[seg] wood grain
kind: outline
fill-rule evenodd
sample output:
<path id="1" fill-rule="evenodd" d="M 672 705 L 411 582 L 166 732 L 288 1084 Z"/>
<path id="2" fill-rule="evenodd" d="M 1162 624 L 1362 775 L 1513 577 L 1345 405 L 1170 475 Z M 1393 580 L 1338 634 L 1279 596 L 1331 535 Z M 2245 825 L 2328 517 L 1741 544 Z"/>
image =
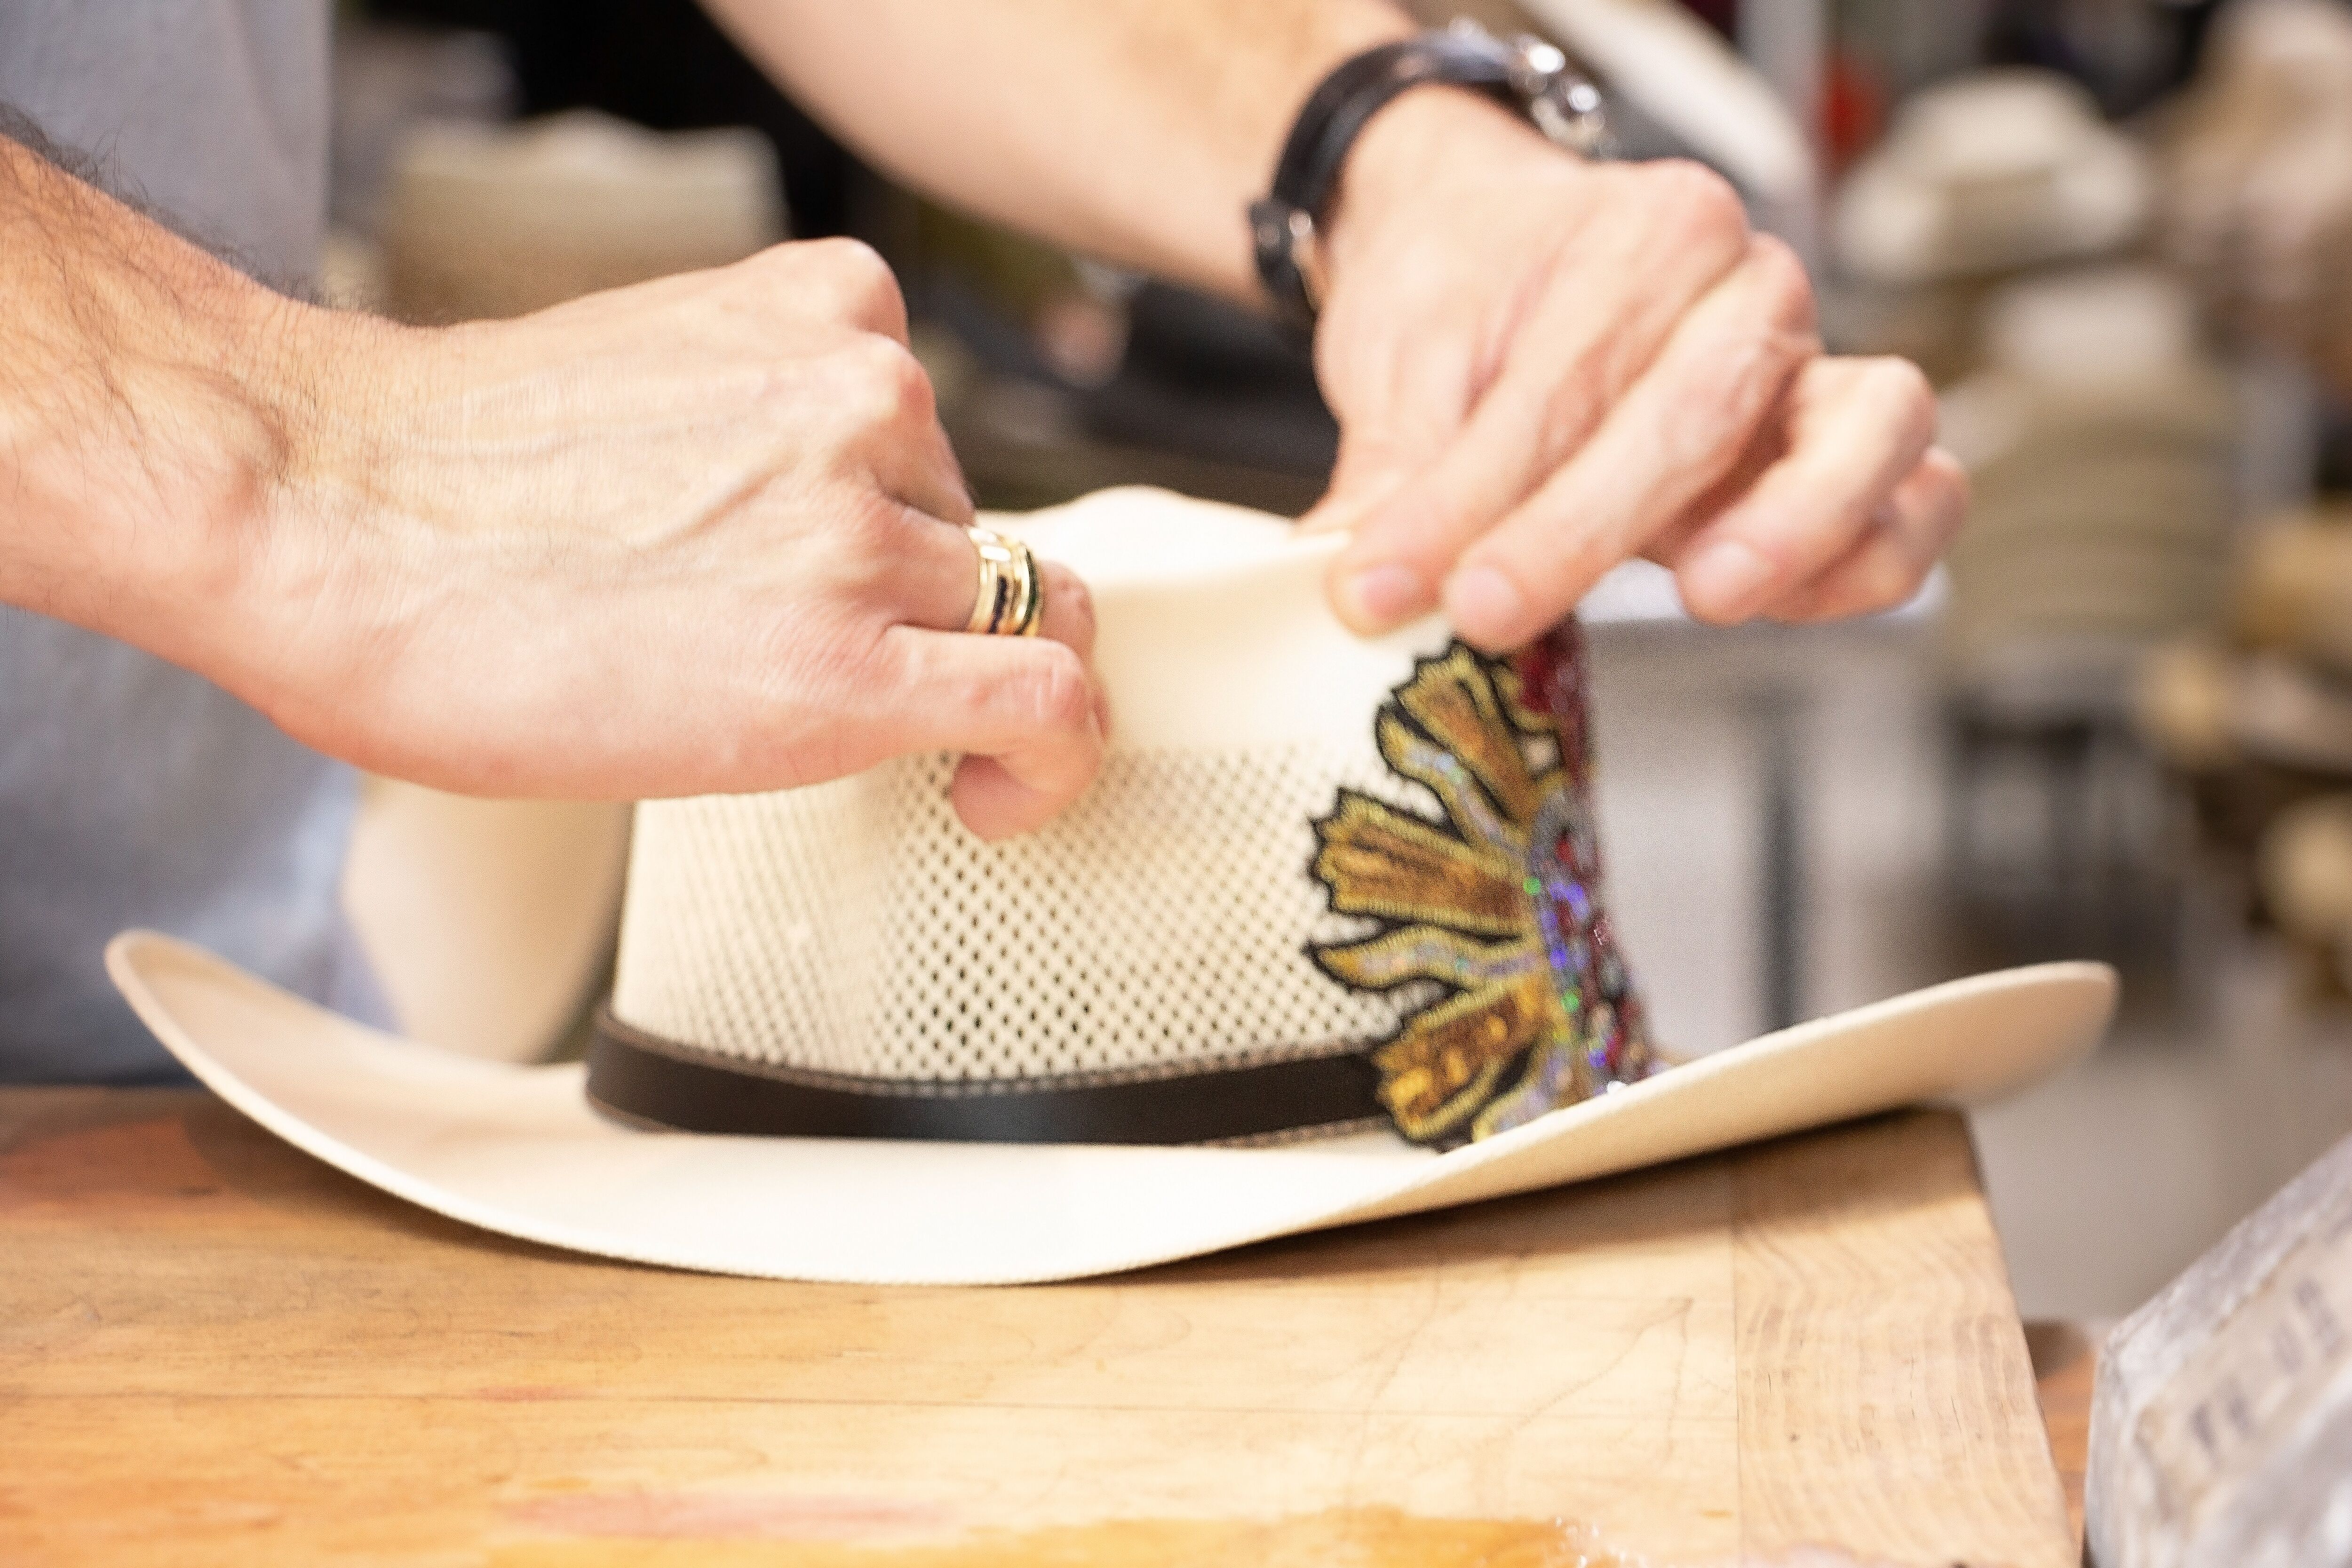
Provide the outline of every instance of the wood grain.
<path id="1" fill-rule="evenodd" d="M 1582 1187 L 1282 1243 L 1115 1279 L 1002 1291 L 821 1287 L 706 1278 L 575 1258 L 468 1231 L 346 1180 L 200 1095 L 46 1090 L 0 1094 L 0 1560 L 44 1563 L 143 1559 L 248 1564 L 334 1560 L 560 1564 L 677 1562 L 964 1568 L 1003 1563 L 1346 1562 L 1379 1564 L 1727 1564 L 1830 1547 L 1848 1562 L 2059 1568 L 2072 1552 L 2024 1355 L 1961 1121 L 1947 1113 L 1906 1115 Z"/>
<path id="2" fill-rule="evenodd" d="M 1743 1544 L 1769 1553 L 1801 1544 L 1832 1543 L 1870 1560 L 2063 1564 L 2071 1559 L 2063 1495 L 2049 1452 L 2024 1341 L 1981 1192 L 1972 1148 L 1955 1121 L 1940 1122 L 1944 1136 L 1920 1136 L 1917 1119 L 1865 1122 L 1832 1137 L 1782 1141 L 1744 1154 L 1736 1237 Z M 1970 1549 L 1958 1551 L 1948 1521 L 1911 1501 L 1940 1489 L 1969 1500 Z M 1865 1475 L 1871 1486 L 1837 1486 L 1830 1479 Z"/>

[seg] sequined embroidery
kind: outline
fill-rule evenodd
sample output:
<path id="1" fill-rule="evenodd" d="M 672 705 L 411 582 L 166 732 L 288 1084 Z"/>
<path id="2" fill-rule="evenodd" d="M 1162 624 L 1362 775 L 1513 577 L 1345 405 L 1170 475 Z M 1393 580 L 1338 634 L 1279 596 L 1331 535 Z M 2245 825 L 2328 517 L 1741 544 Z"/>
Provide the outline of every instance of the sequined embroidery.
<path id="1" fill-rule="evenodd" d="M 1371 1052 L 1382 1101 L 1405 1138 L 1442 1149 L 1500 1132 L 1656 1071 L 1642 1010 L 1601 905 L 1600 858 L 1591 806 L 1581 631 L 1571 622 L 1509 659 L 1487 659 L 1459 642 L 1417 666 L 1380 710 L 1374 734 L 1391 770 L 1432 792 L 1445 816 L 1440 823 L 1343 787 L 1331 814 L 1315 823 L 1319 847 L 1311 867 L 1336 911 L 1380 922 L 1371 935 L 1307 947 L 1323 972 L 1352 989 L 1383 992 L 1419 982 L 1428 994 Z"/>

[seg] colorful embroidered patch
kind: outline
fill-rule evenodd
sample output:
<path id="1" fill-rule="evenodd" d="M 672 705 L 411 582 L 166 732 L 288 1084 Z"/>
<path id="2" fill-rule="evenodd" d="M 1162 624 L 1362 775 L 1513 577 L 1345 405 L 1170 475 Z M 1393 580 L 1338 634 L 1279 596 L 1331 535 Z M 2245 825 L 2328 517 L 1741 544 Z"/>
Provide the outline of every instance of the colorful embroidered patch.
<path id="1" fill-rule="evenodd" d="M 1371 935 L 1307 948 L 1326 974 L 1355 990 L 1385 992 L 1419 982 L 1430 993 L 1370 1055 L 1380 1074 L 1380 1096 L 1402 1134 L 1414 1142 L 1445 1149 L 1494 1134 L 1656 1070 L 1639 1004 L 1600 901 L 1601 866 L 1591 800 L 1581 631 L 1572 621 L 1508 660 L 1487 659 L 1460 642 L 1418 665 L 1379 711 L 1375 732 L 1381 753 L 1396 774 L 1429 789 L 1445 814 L 1442 824 L 1343 787 L 1332 814 L 1316 822 L 1319 847 L 1311 868 L 1336 911 L 1380 922 Z"/>

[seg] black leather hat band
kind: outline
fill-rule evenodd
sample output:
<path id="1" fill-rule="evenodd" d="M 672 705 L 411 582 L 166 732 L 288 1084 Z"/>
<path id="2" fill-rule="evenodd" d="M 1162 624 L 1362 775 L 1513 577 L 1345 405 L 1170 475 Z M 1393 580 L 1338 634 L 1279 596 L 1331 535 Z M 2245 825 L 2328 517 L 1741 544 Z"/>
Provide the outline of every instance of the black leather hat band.
<path id="1" fill-rule="evenodd" d="M 667 1040 L 618 1020 L 607 1011 L 599 1015 L 588 1057 L 587 1096 L 599 1109 L 632 1123 L 701 1133 L 970 1142 L 1170 1145 L 1256 1141 L 1336 1131 L 1389 1120 L 1376 1095 L 1378 1074 L 1360 1051 L 1212 1067 L 1194 1072 L 1078 1075 L 1054 1079 L 948 1081 L 872 1079 L 779 1068 Z"/>

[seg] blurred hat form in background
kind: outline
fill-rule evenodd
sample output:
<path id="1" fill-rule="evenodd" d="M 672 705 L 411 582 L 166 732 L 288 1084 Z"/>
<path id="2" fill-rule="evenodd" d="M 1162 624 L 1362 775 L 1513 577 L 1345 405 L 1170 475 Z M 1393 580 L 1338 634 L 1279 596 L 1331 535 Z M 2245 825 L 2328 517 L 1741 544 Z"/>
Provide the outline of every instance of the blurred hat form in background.
<path id="1" fill-rule="evenodd" d="M 2332 0 L 2242 0 L 2221 12 L 2199 76 L 2165 130 L 2163 153 L 2168 176 L 2162 237 L 2167 253 L 2189 270 L 2224 318 L 2323 364 L 2341 385 L 2352 386 L 2352 9 Z"/>
<path id="2" fill-rule="evenodd" d="M 590 292 L 739 260 L 786 237 L 787 226 L 772 148 L 761 134 L 740 129 L 657 133 L 593 111 L 578 110 L 513 125 L 427 123 L 414 130 L 396 154 L 381 218 L 388 309 L 404 321 L 436 322 L 520 315 Z"/>
<path id="3" fill-rule="evenodd" d="M 2113 975 L 2098 964 L 2057 964 L 1959 981 L 1679 1062 L 1654 1039 L 1607 914 L 1588 754 L 1581 636 L 1572 623 L 1507 658 L 1471 649 L 1436 615 L 1381 639 L 1358 639 L 1330 616 L 1322 584 L 1339 535 L 1300 535 L 1276 517 L 1130 489 L 994 524 L 1074 567 L 1091 587 L 1100 623 L 1096 661 L 1117 720 L 1101 777 L 1080 803 L 1034 835 L 988 846 L 963 830 L 946 800 L 953 757 L 919 755 L 796 792 L 645 804 L 637 813 L 615 994 L 584 1066 L 504 1067 L 395 1039 L 312 1007 L 177 941 L 130 932 L 110 950 L 116 982 L 175 1056 L 236 1106 L 317 1156 L 414 1202 L 495 1231 L 608 1256 L 731 1273 L 874 1282 L 1002 1283 L 1110 1272 L 1322 1226 L 1424 1210 L 1585 1178 L 1929 1098 L 1993 1094 L 2033 1079 L 2091 1047 L 2112 1007 Z"/>
<path id="4" fill-rule="evenodd" d="M 2232 628 L 2238 639 L 2248 647 L 2276 651 L 2309 663 L 2340 679 L 2352 682 L 2352 505 L 2339 501 L 2308 507 L 2266 521 L 2252 535 L 2241 563 L 2231 601 Z"/>
<path id="5" fill-rule="evenodd" d="M 2263 908 L 2290 939 L 2318 958 L 2337 987 L 2352 992 L 2352 794 L 2318 795 L 2285 806 L 2267 826 L 2257 847 L 2255 873 Z"/>
<path id="6" fill-rule="evenodd" d="M 2138 680 L 2135 717 L 2141 732 L 2176 772 L 2196 782 L 2206 835 L 2224 847 L 2249 851 L 2262 908 L 2295 943 L 2325 960 L 2339 984 L 2352 991 L 2352 797 L 2342 793 L 2352 784 L 2352 507 L 2316 505 L 2267 520 L 2251 532 L 2234 563 L 2227 615 L 2205 633 L 2182 637 L 2151 653 Z"/>
<path id="7" fill-rule="evenodd" d="M 2305 507 L 2266 519 L 2250 532 L 2235 560 L 2226 616 L 2202 634 L 2182 637 L 2151 653 L 2138 682 L 2135 716 L 2140 733 L 2190 789 L 2202 841 L 2248 870 L 2259 909 L 2332 990 L 2352 995 L 2352 507 L 2340 502 Z"/>
<path id="8" fill-rule="evenodd" d="M 1981 325 L 1983 370 L 1944 395 L 1943 437 L 1969 470 L 1976 495 L 1970 521 L 1952 552 L 1949 647 L 1961 682 L 1997 687 L 2031 679 L 2093 683 L 2097 700 L 2120 708 L 2147 643 L 2211 621 L 2223 597 L 2233 497 L 2231 457 L 2236 415 L 2229 380 L 2203 349 L 2193 300 L 2179 282 L 2157 268 L 2126 266 L 2058 274 L 2008 285 L 1989 299 Z"/>
<path id="9" fill-rule="evenodd" d="M 1840 194 L 1833 217 L 1834 249 L 1841 265 L 1858 279 L 1887 286 L 1927 283 L 2113 252 L 2135 240 L 2146 227 L 2154 196 L 2147 159 L 2132 142 L 2105 124 L 2087 89 L 2053 73 L 2022 68 L 1982 72 L 1923 90 L 1905 101 L 1886 139 L 1856 166 Z"/>
<path id="10" fill-rule="evenodd" d="M 2247 535 L 2231 563 L 2225 608 L 2210 628 L 2179 638 L 2153 653 L 2139 681 L 2136 708 L 2141 730 L 2173 765 L 2189 773 L 2210 773 L 2248 761 L 2352 779 L 2352 506 L 2318 504 L 2265 520 Z"/>

